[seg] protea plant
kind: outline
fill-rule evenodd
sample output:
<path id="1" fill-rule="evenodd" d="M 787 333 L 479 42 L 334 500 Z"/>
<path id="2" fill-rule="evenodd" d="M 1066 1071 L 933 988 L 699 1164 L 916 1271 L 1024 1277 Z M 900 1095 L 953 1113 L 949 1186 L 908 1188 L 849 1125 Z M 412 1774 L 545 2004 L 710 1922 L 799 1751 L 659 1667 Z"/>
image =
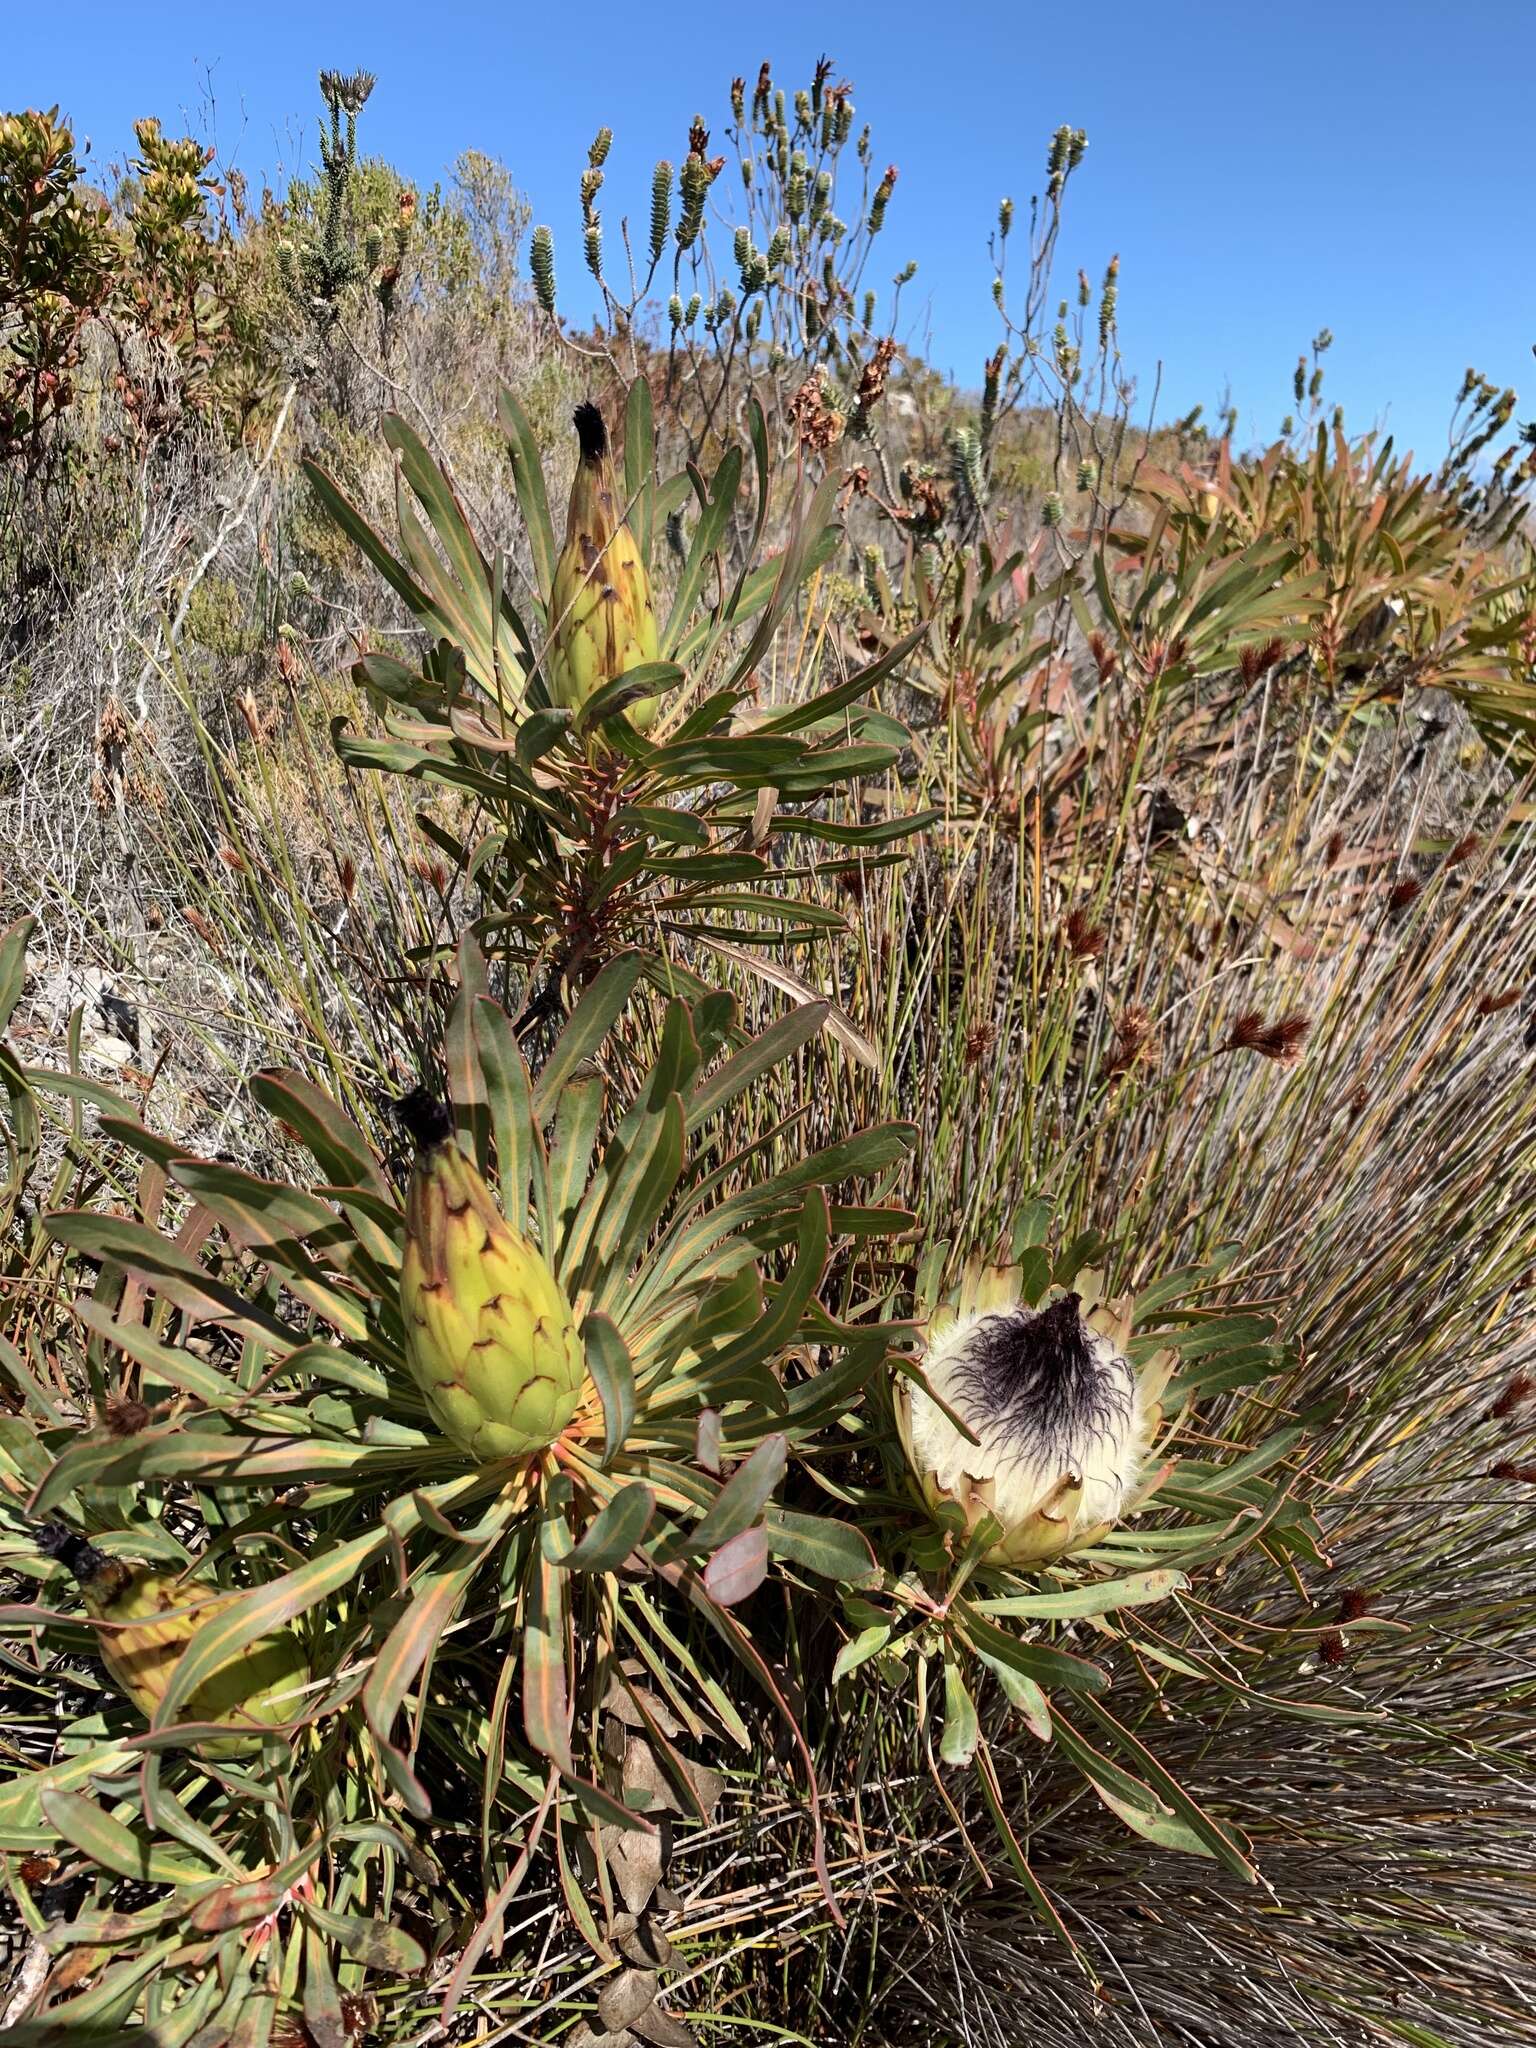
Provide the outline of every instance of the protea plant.
<path id="1" fill-rule="evenodd" d="M 325 1999 L 358 1940 L 398 1960 L 414 1950 L 399 1928 L 358 1934 L 350 1916 L 380 1910 L 372 1884 L 314 1864 L 328 1841 L 353 1840 L 405 1872 L 445 1928 L 462 1908 L 433 1902 L 434 1864 L 469 1859 L 483 1874 L 485 1911 L 520 1859 L 546 1864 L 599 1957 L 614 1955 L 597 1910 L 643 1914 L 665 1863 L 657 1815 L 707 1813 L 719 1789 L 697 1752 L 754 1739 L 725 1679 L 743 1672 L 783 1719 L 817 1807 L 810 1744 L 748 1605 L 765 1580 L 853 1587 L 877 1576 L 869 1542 L 848 1518 L 822 1511 L 803 1475 L 824 1432 L 845 1422 L 888 1348 L 878 1315 L 846 1321 L 818 1298 L 825 1271 L 909 1220 L 902 1211 L 829 1199 L 820 1183 L 886 1173 L 903 1158 L 911 1131 L 888 1125 L 770 1171 L 750 1131 L 749 1093 L 783 1060 L 812 1051 L 828 1006 L 805 1004 L 750 1038 L 721 994 L 629 1017 L 644 963 L 626 954 L 595 976 L 534 1079 L 471 942 L 441 1052 L 448 1103 L 418 1095 L 407 1111 L 423 1147 L 402 1197 L 364 1130 L 297 1074 L 262 1074 L 252 1092 L 315 1156 L 310 1185 L 269 1179 L 181 1150 L 105 1100 L 101 1134 L 156 1164 L 143 1216 L 55 1213 L 51 1233 L 102 1262 L 96 1294 L 78 1307 L 95 1358 L 133 1376 L 140 1413 L 131 1433 L 78 1436 L 37 1460 L 18 1498 L 0 1502 L 15 1554 L 41 1574 L 37 1530 L 84 1513 L 115 1549 L 195 1556 L 187 1572 L 123 1572 L 132 1610 L 101 1602 L 135 1659 L 120 1680 L 150 1719 L 148 1734 L 87 1734 L 68 1784 L 37 1773 L 23 1831 L 10 1833 L 0 1800 L 0 1841 L 67 1842 L 119 1869 L 125 1849 L 73 1801 L 93 1768 L 110 1776 L 140 1740 L 156 1751 L 156 1784 L 178 1785 L 178 1731 L 230 1715 L 313 1728 L 327 1768 L 283 1794 L 281 1841 L 230 1835 L 231 1858 L 277 1929 L 292 1915 L 294 1997 Z M 212 1593 L 198 1620 L 178 1603 L 214 1581 L 197 1553 L 239 1544 L 283 1553 L 249 1591 Z M 202 1995 L 207 1928 L 194 1914 L 160 1959 L 158 2011 Z M 182 1838 L 178 1808 L 150 1800 L 135 1817 L 152 1865 L 216 1889 L 219 1873 L 176 1860 L 159 1837 Z M 156 1212 L 168 1188 L 192 1199 L 200 1227 L 178 1239 Z M 582 1833 L 601 1873 L 589 1907 L 569 1859 Z M 287 1649 L 306 1614 L 315 1669 Z M 655 1056 L 635 1081 L 632 1049 L 649 1036 Z M 213 1358 L 192 1340 L 216 1328 Z"/>
<path id="2" fill-rule="evenodd" d="M 421 829 L 480 893 L 473 929 L 485 947 L 578 990 L 605 959 L 638 948 L 657 986 L 704 992 L 673 940 L 720 952 L 782 989 L 785 969 L 757 948 L 820 943 L 846 927 L 845 916 L 785 882 L 820 839 L 836 849 L 830 865 L 884 858 L 933 814 L 876 816 L 856 799 L 859 784 L 890 769 L 911 736 L 870 701 L 924 630 L 896 636 L 872 663 L 851 643 L 831 685 L 797 676 L 792 697 L 777 706 L 758 702 L 765 657 L 808 582 L 841 545 L 834 475 L 807 502 L 784 505 L 789 534 L 779 555 L 757 559 L 776 489 L 761 412 L 749 407 L 757 518 L 743 522 L 744 456 L 729 446 L 700 498 L 669 596 L 657 583 L 656 535 L 692 498 L 687 475 L 657 481 L 650 392 L 642 378 L 627 394 L 621 483 L 601 412 L 589 401 L 577 413 L 581 445 L 564 548 L 557 551 L 538 443 L 507 392 L 499 408 L 526 527 L 532 578 L 517 579 L 500 553 L 486 557 L 443 472 L 405 421 L 384 424 L 400 462 L 400 551 L 397 555 L 319 466 L 307 470 L 324 507 L 378 569 L 431 643 L 416 661 L 369 652 L 353 673 L 383 713 L 384 738 L 336 729 L 336 747 L 347 765 L 418 777 L 434 798 L 420 812 Z"/>

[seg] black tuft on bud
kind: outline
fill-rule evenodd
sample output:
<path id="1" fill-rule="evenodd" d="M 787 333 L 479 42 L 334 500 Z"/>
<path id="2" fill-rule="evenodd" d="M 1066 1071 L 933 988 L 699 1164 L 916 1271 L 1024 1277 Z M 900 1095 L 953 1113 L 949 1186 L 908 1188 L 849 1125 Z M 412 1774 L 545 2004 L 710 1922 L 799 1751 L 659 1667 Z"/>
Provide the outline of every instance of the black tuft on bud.
<path id="1" fill-rule="evenodd" d="M 61 1523 L 48 1523 L 35 1530 L 34 1540 L 40 1553 L 63 1564 L 79 1584 L 83 1585 L 99 1577 L 112 1568 L 109 1560 L 83 1537 Z"/>
<path id="2" fill-rule="evenodd" d="M 592 401 L 585 401 L 575 409 L 573 419 L 579 439 L 582 460 L 592 463 L 600 462 L 607 452 L 608 440 L 606 427 L 601 411 Z"/>
<path id="3" fill-rule="evenodd" d="M 425 1150 L 449 1140 L 453 1132 L 453 1122 L 445 1102 L 425 1086 L 419 1085 L 393 1105 L 394 1115 L 420 1149 Z"/>

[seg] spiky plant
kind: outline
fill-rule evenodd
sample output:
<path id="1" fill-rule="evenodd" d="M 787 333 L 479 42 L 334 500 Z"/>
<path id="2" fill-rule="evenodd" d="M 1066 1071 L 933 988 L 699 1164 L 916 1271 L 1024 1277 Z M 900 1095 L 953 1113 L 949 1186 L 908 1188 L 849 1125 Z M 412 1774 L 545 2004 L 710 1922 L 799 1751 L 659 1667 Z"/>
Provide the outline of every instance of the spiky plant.
<path id="1" fill-rule="evenodd" d="M 907 1796 L 899 1824 L 931 1848 L 912 1880 L 927 1908 L 911 1925 L 870 1906 L 871 1937 L 894 1965 L 866 1995 L 868 2038 L 899 2042 L 965 2008 L 961 2041 L 1072 2040 L 1092 2016 L 1126 2042 L 1192 2031 L 1239 2040 L 1258 2014 L 1283 2039 L 1473 2039 L 1484 2004 L 1520 2039 L 1532 2007 L 1517 1904 L 1529 1889 L 1522 1789 L 1503 1767 L 1531 1706 L 1513 1587 L 1527 1568 L 1531 1359 L 1520 1319 L 1532 1229 L 1529 1047 L 1531 831 L 1519 801 L 1414 758 L 1413 729 L 1343 746 L 1319 716 L 1272 722 L 1258 698 L 1218 752 L 1200 739 L 1133 760 L 1138 790 L 1115 785 L 1107 736 L 1095 804 L 1057 843 L 995 822 L 954 832 L 948 857 L 924 862 L 920 888 L 864 890 L 872 956 L 892 964 L 883 1032 L 902 1100 L 921 1128 L 910 1197 L 932 1227 L 984 1248 L 1044 1189 L 1036 1288 L 1050 1276 L 1052 1248 L 1092 1231 L 1114 1287 L 1144 1296 L 1186 1258 L 1215 1261 L 1193 1298 L 1216 1325 L 1260 1311 L 1292 1346 L 1290 1365 L 1247 1388 L 1242 1351 L 1207 1381 L 1186 1442 L 1193 1461 L 1243 1458 L 1256 1430 L 1271 1432 L 1268 1482 L 1311 1509 L 1319 1554 L 1280 1551 L 1264 1530 L 1240 1556 L 1127 1621 L 1110 1709 L 1195 1801 L 1242 1831 L 1270 1895 L 1256 1912 L 1234 1878 L 1115 1846 L 1116 1828 L 1073 1789 L 1066 1757 L 977 1717 L 1033 1874 L 1089 1967 L 1059 1961 L 1060 1931 L 1027 1932 L 986 1844 L 994 1821 L 981 1791 Z M 1114 1542 L 1134 1551 L 1180 1500 L 1175 1481 Z M 1172 831 L 1149 798 L 1172 781 L 1190 822 Z M 879 1098 L 855 1072 L 832 1116 Z"/>

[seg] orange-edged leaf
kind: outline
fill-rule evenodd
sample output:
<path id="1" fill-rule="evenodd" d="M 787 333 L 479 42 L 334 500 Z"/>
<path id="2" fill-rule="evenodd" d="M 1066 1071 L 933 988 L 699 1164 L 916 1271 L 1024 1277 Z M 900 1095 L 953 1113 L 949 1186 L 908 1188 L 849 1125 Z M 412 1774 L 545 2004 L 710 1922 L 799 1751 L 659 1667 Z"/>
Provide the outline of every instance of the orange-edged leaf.
<path id="1" fill-rule="evenodd" d="M 614 1324 L 604 1315 L 595 1312 L 585 1319 L 581 1331 L 588 1371 L 597 1389 L 603 1406 L 605 1425 L 604 1464 L 610 1464 L 625 1442 L 635 1415 L 636 1399 L 633 1366 L 627 1347 Z"/>
<path id="2" fill-rule="evenodd" d="M 764 1440 L 730 1477 L 702 1518 L 674 1538 L 663 1554 L 667 1557 L 706 1554 L 714 1551 L 759 1521 L 767 1504 L 783 1478 L 787 1460 L 787 1439 L 777 1432 Z"/>
<path id="3" fill-rule="evenodd" d="M 391 1193 L 377 1160 L 363 1133 L 324 1092 L 297 1072 L 267 1068 L 252 1076 L 250 1091 L 261 1106 L 284 1123 L 311 1152 L 329 1181 L 363 1187 L 389 1202 Z"/>
<path id="4" fill-rule="evenodd" d="M 569 1700 L 565 1651 L 564 1580 L 560 1569 L 545 1553 L 542 1543 L 532 1563 L 527 1586 L 527 1609 L 523 1641 L 523 1715 L 525 1732 L 532 1747 L 557 1765 L 563 1774 L 575 1776 L 569 1737 Z"/>
<path id="5" fill-rule="evenodd" d="M 655 1498 L 650 1488 L 638 1480 L 623 1487 L 608 1501 L 573 1548 L 557 1561 L 565 1569 L 588 1573 L 613 1570 L 642 1542 L 655 1511 Z"/>
<path id="6" fill-rule="evenodd" d="M 335 1942 L 348 1958 L 367 1968 L 399 1974 L 416 1974 L 426 1967 L 427 1957 L 420 1943 L 402 1929 L 378 1918 L 345 1916 L 332 1913 L 311 1899 L 298 1902 L 305 1918 Z"/>
<path id="7" fill-rule="evenodd" d="M 428 1575 L 414 1584 L 409 1605 L 395 1623 L 378 1652 L 360 1698 L 370 1727 L 382 1741 L 389 1742 L 394 1722 L 411 1683 L 432 1654 L 483 1559 L 483 1550 L 478 1550 L 456 1569 Z"/>
<path id="8" fill-rule="evenodd" d="M 532 1089 L 528 1069 L 506 1012 L 488 995 L 475 1001 L 472 1014 L 472 1036 L 481 1071 L 484 1097 L 487 1102 L 495 1146 L 499 1198 L 503 1212 L 518 1229 L 526 1229 L 533 1164 Z"/>
<path id="9" fill-rule="evenodd" d="M 190 1885 L 219 1884 L 220 1872 L 212 1866 L 192 1862 L 156 1847 L 83 1795 L 55 1784 L 44 1787 L 41 1796 L 42 1811 L 61 1837 L 103 1869 L 126 1879 L 153 1884 Z"/>

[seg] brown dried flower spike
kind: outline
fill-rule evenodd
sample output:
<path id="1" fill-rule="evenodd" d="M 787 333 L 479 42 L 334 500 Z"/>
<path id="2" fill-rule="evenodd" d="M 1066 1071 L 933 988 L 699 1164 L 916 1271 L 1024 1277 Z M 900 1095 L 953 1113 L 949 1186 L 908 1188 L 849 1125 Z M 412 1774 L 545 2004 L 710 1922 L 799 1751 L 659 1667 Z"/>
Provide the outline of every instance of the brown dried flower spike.
<path id="1" fill-rule="evenodd" d="M 1142 1005 L 1130 1005 L 1121 1014 L 1114 1027 L 1114 1034 L 1106 1064 L 1106 1072 L 1112 1078 L 1128 1073 L 1140 1063 L 1155 1061 L 1157 1050 L 1156 1037 L 1149 1012 Z"/>
<path id="2" fill-rule="evenodd" d="M 1076 959 L 1094 958 L 1103 953 L 1106 942 L 1106 933 L 1103 926 L 1092 923 L 1087 913 L 1082 908 L 1075 908 L 1068 913 L 1064 923 L 1063 934 L 1069 953 Z"/>
<path id="3" fill-rule="evenodd" d="M 1506 1420 L 1536 1392 L 1536 1383 L 1528 1373 L 1520 1372 L 1512 1377 L 1488 1411 L 1489 1419 Z"/>
<path id="4" fill-rule="evenodd" d="M 1266 1059 L 1289 1064 L 1299 1057 L 1301 1044 L 1310 1027 L 1310 1020 L 1301 1012 L 1288 1013 L 1267 1024 L 1261 1011 L 1255 1010 L 1241 1014 L 1221 1049 L 1225 1051 L 1252 1050 Z"/>

